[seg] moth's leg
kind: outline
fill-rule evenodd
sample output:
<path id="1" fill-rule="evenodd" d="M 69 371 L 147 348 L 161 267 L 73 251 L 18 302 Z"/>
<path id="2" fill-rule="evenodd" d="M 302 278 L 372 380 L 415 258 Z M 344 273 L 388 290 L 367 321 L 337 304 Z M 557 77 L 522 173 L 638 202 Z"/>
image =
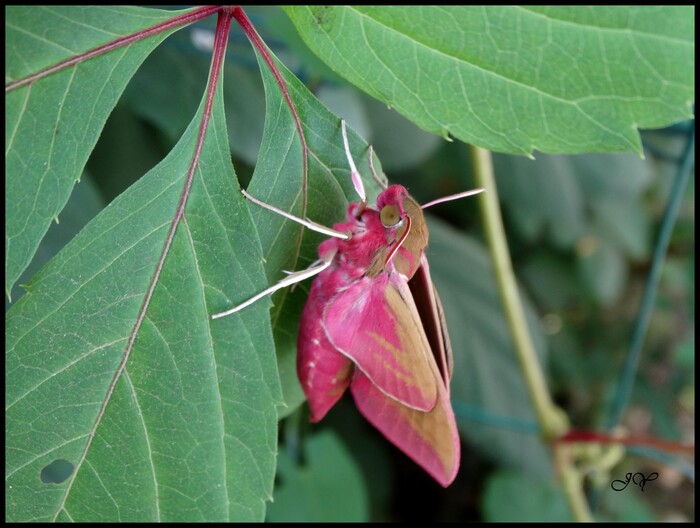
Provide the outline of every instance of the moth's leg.
<path id="1" fill-rule="evenodd" d="M 212 315 L 212 319 L 220 318 L 231 314 L 237 312 L 264 297 L 271 294 L 280 289 L 290 286 L 319 274 L 324 270 L 329 267 L 333 260 L 334 254 L 330 254 L 324 259 L 318 261 L 308 268 L 304 270 L 291 273 L 287 276 L 272 286 L 240 304 L 223 312 Z"/>
<path id="2" fill-rule="evenodd" d="M 313 262 L 308 266 L 304 270 L 308 270 L 315 267 L 320 265 L 324 260 L 322 259 L 317 259 L 317 260 Z M 291 276 L 298 272 L 298 271 L 281 270 L 283 271 L 281 272 L 288 276 Z M 290 291 L 292 291 L 293 292 L 296 286 L 296 283 L 291 285 Z"/>

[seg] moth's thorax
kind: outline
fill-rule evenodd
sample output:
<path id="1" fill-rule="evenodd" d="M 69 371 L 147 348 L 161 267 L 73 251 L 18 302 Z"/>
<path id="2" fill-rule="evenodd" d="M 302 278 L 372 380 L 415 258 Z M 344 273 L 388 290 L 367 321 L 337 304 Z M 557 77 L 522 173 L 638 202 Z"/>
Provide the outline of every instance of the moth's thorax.
<path id="1" fill-rule="evenodd" d="M 350 278 L 366 275 L 372 277 L 384 271 L 396 271 L 408 278 L 412 277 L 420 264 L 420 260 L 428 241 L 428 233 L 420 205 L 411 197 L 403 186 L 393 184 L 378 196 L 376 207 L 367 207 L 363 209 L 360 203 L 349 204 L 346 222 L 335 224 L 334 229 L 350 234 L 349 240 L 332 239 L 323 242 L 319 248 L 321 259 L 335 251 L 335 265 L 344 269 Z M 398 250 L 387 263 L 387 258 L 395 247 L 401 240 L 410 222 L 411 229 Z M 391 214 L 386 216 L 392 218 L 395 224 L 386 226 L 383 222 L 382 211 L 385 207 Z M 362 211 L 357 218 L 358 211 Z"/>
<path id="2" fill-rule="evenodd" d="M 348 209 L 348 220 L 334 225 L 333 229 L 350 234 L 349 240 L 331 239 L 323 242 L 319 248 L 319 253 L 322 258 L 333 250 L 335 254 L 334 260 L 335 266 L 343 268 L 349 276 L 355 278 L 364 275 L 371 266 L 374 259 L 380 254 L 388 252 L 387 233 L 379 218 L 379 213 L 374 208 L 366 207 L 359 218 L 355 218 L 354 213 L 358 204 L 351 204 Z"/>

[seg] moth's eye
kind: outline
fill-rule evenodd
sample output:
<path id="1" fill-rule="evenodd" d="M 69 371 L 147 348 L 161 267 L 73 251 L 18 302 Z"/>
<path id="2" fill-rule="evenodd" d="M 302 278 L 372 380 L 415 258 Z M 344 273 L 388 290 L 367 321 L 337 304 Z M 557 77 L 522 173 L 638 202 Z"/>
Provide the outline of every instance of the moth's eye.
<path id="1" fill-rule="evenodd" d="M 386 205 L 381 209 L 380 214 L 380 219 L 382 223 L 385 227 L 391 227 L 395 226 L 399 223 L 401 219 L 400 215 L 396 206 L 392 205 Z"/>

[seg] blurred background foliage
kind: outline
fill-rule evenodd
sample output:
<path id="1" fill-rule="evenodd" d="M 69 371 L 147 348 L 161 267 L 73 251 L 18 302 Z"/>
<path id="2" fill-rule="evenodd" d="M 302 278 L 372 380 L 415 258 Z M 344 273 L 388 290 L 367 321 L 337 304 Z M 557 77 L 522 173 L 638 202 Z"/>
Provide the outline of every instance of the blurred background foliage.
<path id="1" fill-rule="evenodd" d="M 457 481 L 445 491 L 367 425 L 347 398 L 319 425 L 309 426 L 304 406 L 284 411 L 274 500 L 268 507 L 268 521 L 569 520 L 571 515 L 553 476 L 549 451 L 539 441 L 535 419 L 516 364 L 494 286 L 475 201 L 463 200 L 432 208 L 430 262 L 444 304 L 454 348 L 456 367 L 451 389 L 463 443 L 463 463 Z M 648 277 L 652 252 L 672 183 L 694 123 L 687 122 L 662 130 L 642 132 L 645 160 L 633 154 L 535 155 L 536 160 L 494 153 L 496 177 L 515 271 L 525 297 L 531 326 L 555 399 L 566 410 L 575 429 L 604 430 Z M 103 207 L 157 163 L 171 149 L 193 116 L 207 80 L 214 25 L 213 18 L 177 32 L 153 53 L 138 72 L 111 116 L 59 223 L 52 226 L 24 280 L 30 277 Z M 468 150 L 462 142 L 448 142 L 424 132 L 392 110 L 349 86 L 308 51 L 283 13 L 275 8 L 248 8 L 249 16 L 272 51 L 336 114 L 346 119 L 375 149 L 391 182 L 404 184 L 420 202 L 473 187 Z M 628 434 L 694 443 L 694 179 L 684 191 L 680 214 L 671 239 L 631 401 L 620 424 Z M 675 455 L 631 449 L 621 463 L 589 490 L 597 519 L 617 521 L 694 520 L 694 464 Z M 255 56 L 239 28 L 233 25 L 224 78 L 226 108 L 232 158 L 242 186 L 252 174 L 262 134 L 265 108 L 264 94 Z M 611 492 L 610 481 L 636 471 L 660 473 L 642 492 L 637 488 Z"/>

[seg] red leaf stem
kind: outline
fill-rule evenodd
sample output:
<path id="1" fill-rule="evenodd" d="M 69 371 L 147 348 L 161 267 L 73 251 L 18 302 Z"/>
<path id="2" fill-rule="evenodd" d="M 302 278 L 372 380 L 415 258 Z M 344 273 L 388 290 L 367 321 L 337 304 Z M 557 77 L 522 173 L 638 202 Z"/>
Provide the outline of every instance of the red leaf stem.
<path id="1" fill-rule="evenodd" d="M 246 14 L 240 6 L 236 6 L 231 9 L 233 17 L 235 18 L 254 47 L 259 51 L 275 79 L 292 114 L 302 146 L 303 160 L 303 182 L 302 211 L 301 216 L 305 218 L 307 209 L 308 149 L 300 118 L 288 90 L 285 82 L 274 60 Z"/>
<path id="2" fill-rule="evenodd" d="M 617 443 L 625 445 L 636 445 L 653 447 L 668 452 L 694 452 L 694 445 L 690 445 L 648 437 L 640 437 L 632 436 L 618 437 L 594 431 L 572 430 L 563 436 L 554 440 L 554 442 L 567 443 L 574 443 L 578 442 L 587 443 Z"/>

